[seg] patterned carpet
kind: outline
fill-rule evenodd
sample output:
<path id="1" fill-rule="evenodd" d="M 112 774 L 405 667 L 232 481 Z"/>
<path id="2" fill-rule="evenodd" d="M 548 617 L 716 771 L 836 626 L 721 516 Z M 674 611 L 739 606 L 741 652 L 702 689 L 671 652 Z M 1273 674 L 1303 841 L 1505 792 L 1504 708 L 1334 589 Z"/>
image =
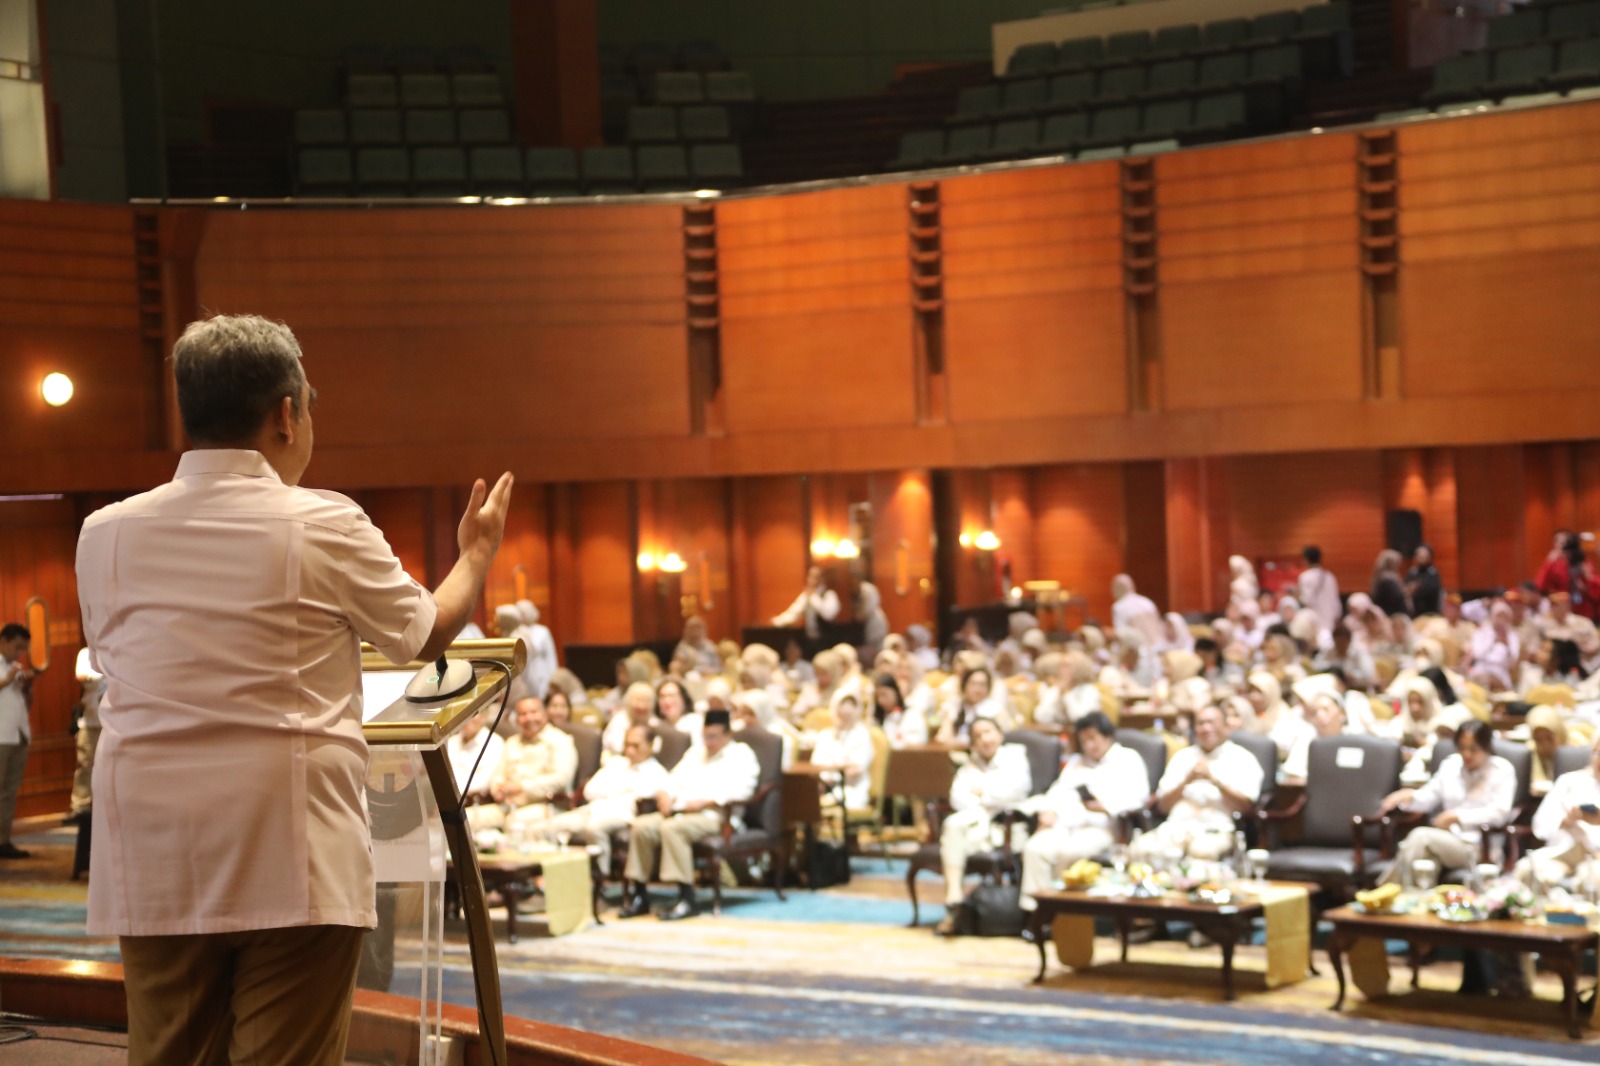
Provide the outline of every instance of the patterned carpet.
<path id="1" fill-rule="evenodd" d="M 1600 1029 L 1571 1042 L 1559 1026 L 1559 980 L 1541 973 L 1537 1001 L 1521 1003 L 1455 995 L 1460 966 L 1445 960 L 1424 968 L 1421 990 L 1370 1003 L 1353 991 L 1341 1015 L 1328 1011 L 1337 991 L 1329 971 L 1289 988 L 1265 990 L 1261 949 L 1240 948 L 1237 1002 L 1219 1002 L 1216 949 L 1191 949 L 1180 940 L 1134 945 L 1128 964 L 1118 963 L 1113 941 L 1099 942 L 1100 964 L 1085 972 L 1065 972 L 1053 958 L 1045 984 L 1032 985 L 1038 953 L 1022 941 L 935 938 L 927 927 L 911 930 L 901 874 L 878 861 L 859 863 L 851 885 L 814 894 L 798 890 L 780 903 L 770 891 L 732 891 L 723 916 L 668 924 L 649 918 L 613 922 L 567 937 L 498 944 L 507 1012 L 691 1052 L 730 1063 L 1240 1063 L 1417 1064 L 1594 1062 L 1600 1055 Z M 85 886 L 69 882 L 71 835 L 60 830 L 23 839 L 36 857 L 0 865 L 0 954 L 115 960 L 115 941 L 83 936 Z M 448 928 L 446 999 L 472 1003 L 466 947 L 459 926 Z M 940 917 L 938 879 L 925 876 L 923 921 Z M 403 960 L 396 987 L 414 987 Z M 1404 985 L 1396 959 L 1396 988 Z"/>

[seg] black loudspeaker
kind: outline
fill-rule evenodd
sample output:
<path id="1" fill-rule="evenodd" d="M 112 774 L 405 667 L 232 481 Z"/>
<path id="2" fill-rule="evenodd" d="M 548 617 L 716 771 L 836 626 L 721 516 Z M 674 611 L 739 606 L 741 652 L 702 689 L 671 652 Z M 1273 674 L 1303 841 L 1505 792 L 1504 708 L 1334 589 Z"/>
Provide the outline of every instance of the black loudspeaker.
<path id="1" fill-rule="evenodd" d="M 1387 547 L 1399 552 L 1408 559 L 1423 542 L 1422 516 L 1419 511 L 1401 509 L 1387 511 L 1385 518 L 1385 542 Z"/>

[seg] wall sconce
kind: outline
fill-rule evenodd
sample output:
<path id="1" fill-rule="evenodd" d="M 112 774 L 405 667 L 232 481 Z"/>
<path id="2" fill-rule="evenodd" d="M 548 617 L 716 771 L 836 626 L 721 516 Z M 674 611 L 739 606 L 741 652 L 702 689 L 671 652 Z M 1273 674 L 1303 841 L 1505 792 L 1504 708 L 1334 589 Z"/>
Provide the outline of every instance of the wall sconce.
<path id="1" fill-rule="evenodd" d="M 837 545 L 833 539 L 826 537 L 818 537 L 811 542 L 810 551 L 813 558 L 820 558 L 824 559 L 834 557 Z"/>
<path id="2" fill-rule="evenodd" d="M 74 393 L 74 385 L 71 379 L 65 373 L 53 372 L 43 378 L 40 388 L 41 394 L 46 403 L 53 407 L 61 407 L 71 400 Z"/>
<path id="3" fill-rule="evenodd" d="M 833 550 L 834 558 L 843 559 L 855 559 L 860 557 L 860 548 L 851 540 L 847 538 L 838 541 Z"/>
<path id="4" fill-rule="evenodd" d="M 687 570 L 687 564 L 677 552 L 668 552 L 658 556 L 645 550 L 636 557 L 636 566 L 639 571 L 645 573 L 656 571 L 667 574 L 681 574 Z"/>
<path id="5" fill-rule="evenodd" d="M 980 551 L 991 552 L 998 550 L 1002 543 L 994 531 L 986 529 L 977 534 L 973 541 L 973 546 Z"/>

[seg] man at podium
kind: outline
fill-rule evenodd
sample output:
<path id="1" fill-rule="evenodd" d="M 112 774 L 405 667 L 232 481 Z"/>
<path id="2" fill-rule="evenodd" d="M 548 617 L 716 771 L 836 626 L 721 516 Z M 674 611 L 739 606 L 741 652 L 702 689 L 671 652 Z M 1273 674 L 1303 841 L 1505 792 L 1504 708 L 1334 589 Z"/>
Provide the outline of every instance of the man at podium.
<path id="1" fill-rule="evenodd" d="M 342 1064 L 361 938 L 375 923 L 374 878 L 363 794 L 367 756 L 361 728 L 359 640 L 367 639 L 396 664 L 440 655 L 466 623 L 502 535 L 512 478 L 503 474 L 491 492 L 478 480 L 458 530 L 459 560 L 434 593 L 409 578 L 382 535 L 350 499 L 298 486 L 312 455 L 314 401 L 295 338 L 286 326 L 253 316 L 220 316 L 191 324 L 174 347 L 173 362 L 183 426 L 192 443 L 169 483 L 96 512 L 85 522 L 76 554 L 84 635 L 107 685 L 101 708 L 102 736 L 96 768 L 88 932 L 120 936 L 129 1012 L 129 1062 L 135 1066 L 241 1061 L 263 1064 Z"/>

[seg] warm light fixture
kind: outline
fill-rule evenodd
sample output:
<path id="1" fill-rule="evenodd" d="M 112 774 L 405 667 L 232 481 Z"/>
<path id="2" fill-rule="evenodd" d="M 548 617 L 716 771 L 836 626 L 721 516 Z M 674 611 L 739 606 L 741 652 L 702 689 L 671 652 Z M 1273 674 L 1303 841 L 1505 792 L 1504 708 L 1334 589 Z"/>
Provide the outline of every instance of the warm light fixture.
<path id="1" fill-rule="evenodd" d="M 677 552 L 668 552 L 661 559 L 659 565 L 662 571 L 668 573 L 682 573 L 687 569 L 687 565 Z"/>
<path id="2" fill-rule="evenodd" d="M 811 541 L 810 550 L 813 557 L 824 558 L 834 556 L 836 549 L 836 544 L 831 538 L 819 537 Z"/>
<path id="3" fill-rule="evenodd" d="M 657 565 L 656 557 L 651 553 L 647 551 L 641 553 L 637 556 L 636 563 L 637 569 L 642 572 L 648 572 L 654 570 Z"/>
<path id="4" fill-rule="evenodd" d="M 852 540 L 845 538 L 838 541 L 834 548 L 835 557 L 841 559 L 849 559 L 860 558 L 860 549 Z"/>
<path id="5" fill-rule="evenodd" d="M 998 536 L 991 530 L 982 530 L 973 541 L 975 547 L 982 551 L 995 551 L 1002 545 Z"/>
<path id="6" fill-rule="evenodd" d="M 959 545 L 963 548 L 970 548 L 973 544 L 973 539 L 971 534 L 964 530 L 959 534 L 958 541 Z"/>
<path id="7" fill-rule="evenodd" d="M 41 383 L 41 393 L 46 403 L 54 407 L 60 407 L 70 401 L 74 393 L 74 386 L 72 380 L 65 374 L 58 372 L 52 372 L 44 377 Z"/>

